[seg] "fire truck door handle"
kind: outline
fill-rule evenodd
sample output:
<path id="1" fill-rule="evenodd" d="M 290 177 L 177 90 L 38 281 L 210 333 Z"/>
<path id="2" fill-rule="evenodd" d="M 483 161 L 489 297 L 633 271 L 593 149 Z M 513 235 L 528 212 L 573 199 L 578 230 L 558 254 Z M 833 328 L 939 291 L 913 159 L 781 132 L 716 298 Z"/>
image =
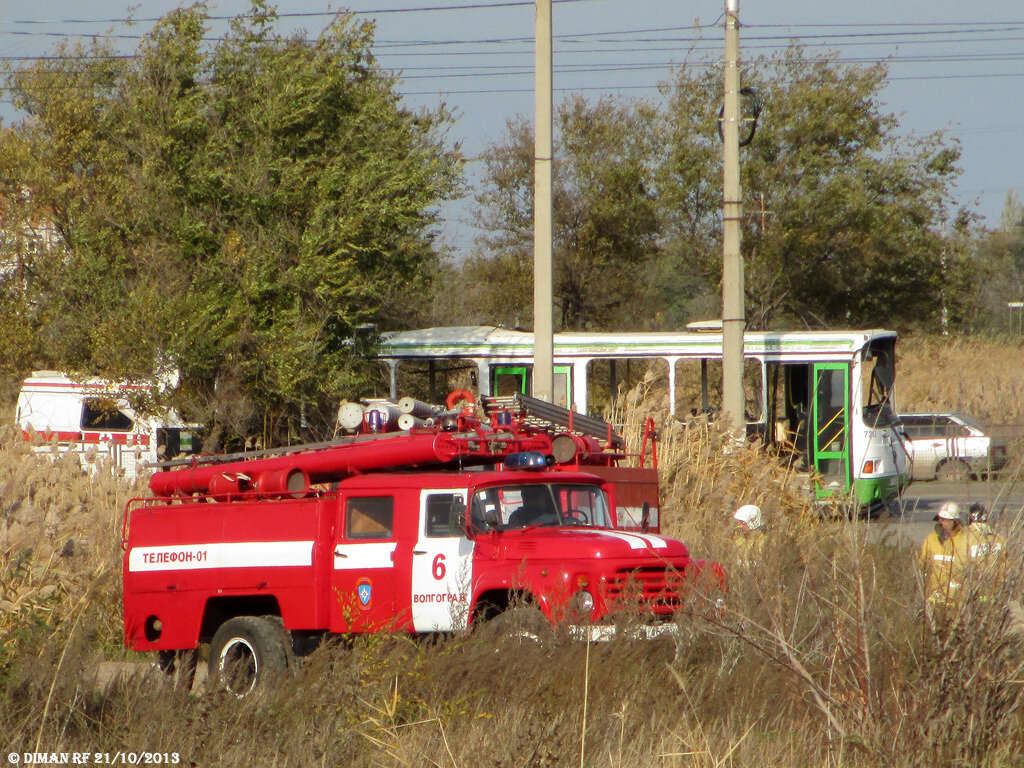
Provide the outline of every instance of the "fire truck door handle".
<path id="1" fill-rule="evenodd" d="M 424 550 L 414 550 L 413 553 L 415 555 L 421 555 L 428 554 L 428 552 Z"/>
<path id="2" fill-rule="evenodd" d="M 336 547 L 334 551 L 334 555 L 337 557 L 347 558 L 347 554 L 343 553 L 344 552 L 339 551 L 340 547 Z"/>

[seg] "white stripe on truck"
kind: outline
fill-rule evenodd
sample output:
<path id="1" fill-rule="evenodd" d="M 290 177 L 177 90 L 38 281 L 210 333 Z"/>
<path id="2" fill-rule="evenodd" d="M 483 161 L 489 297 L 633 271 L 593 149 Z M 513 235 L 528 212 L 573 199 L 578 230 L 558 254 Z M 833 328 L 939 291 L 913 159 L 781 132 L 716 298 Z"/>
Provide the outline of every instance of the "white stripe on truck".
<path id="1" fill-rule="evenodd" d="M 605 531 L 600 531 L 600 535 L 616 538 L 626 542 L 630 545 L 631 549 L 643 549 L 648 547 L 656 549 L 667 548 L 668 544 L 664 538 L 656 535 L 644 533 L 613 531 Z"/>
<path id="2" fill-rule="evenodd" d="M 370 542 L 354 544 L 338 544 L 334 551 L 334 570 L 356 570 L 390 568 L 395 568 L 393 556 L 397 546 L 397 542 Z"/>
<path id="3" fill-rule="evenodd" d="M 301 541 L 283 541 L 215 543 L 149 547 L 134 547 L 129 551 L 128 568 L 131 572 L 186 570 L 222 568 L 266 567 L 312 566 L 313 540 Z"/>

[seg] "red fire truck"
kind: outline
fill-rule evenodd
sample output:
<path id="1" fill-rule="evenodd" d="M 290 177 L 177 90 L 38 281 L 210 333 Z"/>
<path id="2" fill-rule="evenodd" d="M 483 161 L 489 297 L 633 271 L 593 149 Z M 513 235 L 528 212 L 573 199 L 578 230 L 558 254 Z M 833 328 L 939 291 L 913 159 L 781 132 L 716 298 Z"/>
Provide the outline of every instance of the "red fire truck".
<path id="1" fill-rule="evenodd" d="M 649 626 L 669 627 L 702 568 L 722 580 L 721 569 L 691 559 L 685 546 L 650 529 L 658 511 L 655 467 L 624 467 L 623 442 L 602 423 L 519 395 L 511 403 L 491 402 L 485 410 L 450 411 L 431 425 L 396 433 L 354 435 L 328 444 L 240 457 L 196 457 L 169 463 L 149 480 L 154 498 L 132 500 L 126 508 L 123 533 L 124 625 L 126 646 L 138 651 L 159 651 L 162 667 L 192 673 L 198 646 L 208 642 L 211 679 L 239 696 L 254 690 L 266 676 L 286 669 L 296 650 L 327 634 L 385 632 L 428 633 L 460 631 L 522 611 L 590 638 L 606 636 L 619 616 L 643 614 Z M 617 504 L 642 509 L 646 523 L 631 531 L 617 528 Z"/>

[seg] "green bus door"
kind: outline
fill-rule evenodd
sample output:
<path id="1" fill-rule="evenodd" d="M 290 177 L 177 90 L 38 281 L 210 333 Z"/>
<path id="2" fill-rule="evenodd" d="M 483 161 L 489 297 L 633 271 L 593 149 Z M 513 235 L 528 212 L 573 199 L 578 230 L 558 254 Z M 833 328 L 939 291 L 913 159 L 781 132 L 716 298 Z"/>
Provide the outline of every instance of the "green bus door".
<path id="1" fill-rule="evenodd" d="M 498 365 L 491 368 L 492 396 L 504 396 L 516 393 L 525 394 L 532 394 L 532 366 L 524 365 Z M 569 408 L 572 388 L 571 366 L 554 366 L 554 404 Z"/>
<path id="2" fill-rule="evenodd" d="M 817 498 L 847 494 L 851 486 L 849 420 L 850 403 L 849 382 L 849 365 L 844 363 L 813 363 L 813 372 L 813 465 L 820 477 L 820 484 L 816 489 Z"/>

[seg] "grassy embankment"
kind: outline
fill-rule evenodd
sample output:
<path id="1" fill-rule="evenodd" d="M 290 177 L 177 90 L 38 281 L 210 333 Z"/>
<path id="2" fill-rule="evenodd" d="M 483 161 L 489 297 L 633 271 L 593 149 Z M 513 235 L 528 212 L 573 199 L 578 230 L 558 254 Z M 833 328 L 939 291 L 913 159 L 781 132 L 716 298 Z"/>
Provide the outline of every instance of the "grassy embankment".
<path id="1" fill-rule="evenodd" d="M 126 680 L 99 691 L 94 678 L 98 661 L 133 657 L 120 649 L 120 509 L 133 491 L 110 478 L 84 478 L 74 462 L 33 456 L 7 433 L 0 437 L 0 501 L 5 523 L 0 561 L 0 732 L 9 751 L 179 752 L 182 765 L 372 766 L 622 766 L 818 765 L 877 766 L 1014 764 L 1022 749 L 1019 695 L 1024 675 L 1024 646 L 1007 631 L 1014 579 L 982 577 L 991 599 L 970 602 L 946 633 L 931 632 L 919 614 L 923 603 L 909 550 L 867 541 L 867 525 L 828 526 L 816 523 L 790 475 L 749 447 L 722 453 L 723 436 L 700 421 L 687 429 L 668 429 L 663 446 L 665 530 L 686 540 L 695 554 L 722 560 L 732 575 L 728 610 L 716 617 L 695 599 L 674 655 L 662 645 L 617 643 L 588 649 L 560 641 L 543 646 L 489 643 L 474 637 L 419 644 L 400 638 L 363 638 L 350 647 L 322 648 L 272 695 L 241 702 L 174 691 L 154 676 Z M 1011 380 L 990 370 L 994 361 L 1024 359 L 1019 350 L 959 342 L 944 363 L 940 390 L 915 382 L 916 350 L 933 360 L 936 348 L 924 340 L 906 345 L 900 362 L 904 404 L 923 397 L 921 410 L 959 407 L 989 419 L 1016 412 L 1000 404 L 997 383 Z M 761 502 L 773 523 L 763 561 L 746 567 L 735 562 L 722 512 L 738 500 Z M 969 399 L 970 387 L 984 377 L 978 401 Z"/>

